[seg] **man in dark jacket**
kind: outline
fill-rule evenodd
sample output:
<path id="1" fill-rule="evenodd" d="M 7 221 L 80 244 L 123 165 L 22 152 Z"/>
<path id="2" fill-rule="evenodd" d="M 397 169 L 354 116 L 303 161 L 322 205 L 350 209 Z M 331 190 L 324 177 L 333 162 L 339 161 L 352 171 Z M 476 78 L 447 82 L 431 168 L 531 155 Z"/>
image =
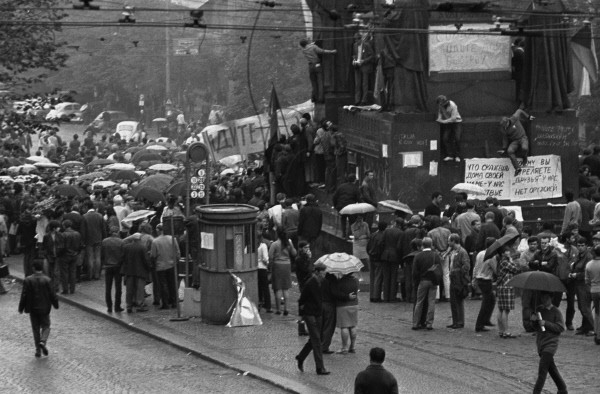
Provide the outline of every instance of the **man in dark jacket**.
<path id="1" fill-rule="evenodd" d="M 383 248 L 384 233 L 387 228 L 387 224 L 384 220 L 378 223 L 378 231 L 372 234 L 367 245 L 367 253 L 368 253 L 371 266 L 370 273 L 370 302 L 381 302 L 381 296 L 383 280 L 383 268 L 381 259 Z"/>
<path id="2" fill-rule="evenodd" d="M 48 275 L 51 279 L 54 292 L 58 292 L 60 279 L 60 259 L 62 258 L 64 250 L 64 242 L 62 234 L 59 232 L 60 228 L 60 222 L 53 220 L 49 222 L 47 229 L 48 233 L 44 235 L 42 244 L 44 255 L 48 262 Z"/>
<path id="3" fill-rule="evenodd" d="M 383 268 L 383 302 L 396 302 L 397 286 L 397 276 L 400 260 L 403 255 L 402 246 L 403 231 L 400 229 L 401 221 L 396 219 L 391 226 L 384 231 L 383 238 L 383 250 L 381 255 L 381 259 Z"/>
<path id="4" fill-rule="evenodd" d="M 144 286 L 149 278 L 150 270 L 150 264 L 148 260 L 148 255 L 146 247 L 141 242 L 141 233 L 136 233 L 128 238 L 133 242 L 123 245 L 123 264 L 121 270 L 121 274 L 125 276 L 126 286 L 126 296 L 127 312 L 130 313 L 133 311 L 133 307 L 136 306 L 136 312 L 144 312 L 148 311 L 144 304 Z"/>
<path id="5" fill-rule="evenodd" d="M 313 194 L 308 194 L 306 197 L 306 205 L 300 209 L 299 215 L 298 232 L 298 237 L 305 240 L 310 244 L 311 250 L 314 256 L 315 243 L 321 232 L 322 226 L 322 217 L 323 215 L 320 207 L 319 207 Z"/>
<path id="6" fill-rule="evenodd" d="M 398 386 L 396 378 L 382 366 L 385 359 L 385 350 L 381 348 L 376 347 L 371 349 L 369 354 L 370 358 L 370 365 L 356 376 L 354 388 L 354 394 L 398 394 Z"/>
<path id="7" fill-rule="evenodd" d="M 297 365 L 300 371 L 304 371 L 303 364 L 307 356 L 313 351 L 316 367 L 316 371 L 318 375 L 327 375 L 331 373 L 324 368 L 321 338 L 322 297 L 321 284 L 323 280 L 326 267 L 321 263 L 317 263 L 314 267 L 315 271 L 312 277 L 306 283 L 301 293 L 299 300 L 299 312 L 306 324 L 309 334 L 309 340 L 304 346 L 299 354 L 295 357 L 297 361 Z"/>
<path id="8" fill-rule="evenodd" d="M 431 330 L 434 318 L 435 308 L 435 299 L 438 284 L 434 275 L 430 268 L 436 264 L 441 264 L 441 259 L 440 255 L 432 250 L 432 239 L 426 236 L 422 241 L 423 250 L 416 255 L 413 261 L 413 282 L 418 283 L 417 292 L 417 297 L 413 314 L 413 324 L 412 329 L 417 330 L 423 328 L 420 324 L 422 311 L 426 298 L 428 306 L 426 321 L 426 329 Z"/>
<path id="9" fill-rule="evenodd" d="M 110 231 L 110 236 L 102 241 L 101 252 L 101 257 L 102 265 L 105 270 L 105 300 L 107 307 L 107 312 L 111 314 L 113 310 L 112 289 L 113 281 L 115 286 L 115 312 L 122 312 L 121 303 L 122 292 L 121 271 L 121 267 L 123 263 L 123 250 L 124 242 L 119 235 L 119 228 L 116 226 L 111 226 Z"/>
<path id="10" fill-rule="evenodd" d="M 500 239 L 500 230 L 495 223 L 495 216 L 494 212 L 490 211 L 485 213 L 484 219 L 484 223 L 481 224 L 481 226 L 477 243 L 477 250 L 481 251 L 481 250 L 485 249 L 485 242 L 487 238 L 491 237 L 496 239 Z"/>
<path id="11" fill-rule="evenodd" d="M 25 276 L 28 276 L 34 273 L 32 266 L 36 255 L 36 246 L 37 242 L 36 235 L 36 228 L 37 222 L 31 212 L 31 206 L 27 204 L 23 204 L 23 212 L 20 216 L 17 231 L 17 236 L 20 237 L 20 248 L 23 252 L 23 268 Z"/>
<path id="12" fill-rule="evenodd" d="M 101 245 L 102 241 L 106 236 L 106 227 L 102 215 L 95 210 L 93 202 L 89 201 L 86 205 L 87 212 L 83 216 L 81 231 L 82 238 L 86 249 L 86 257 L 88 273 L 88 279 L 98 280 L 100 278 L 101 266 Z"/>
<path id="13" fill-rule="evenodd" d="M 346 177 L 346 182 L 340 185 L 335 192 L 332 198 L 334 208 L 339 212 L 348 205 L 361 202 L 360 191 L 356 183 L 356 177 L 353 173 Z M 347 235 L 346 230 L 355 220 L 355 216 L 345 215 L 341 215 L 341 225 L 342 237 L 346 238 Z M 349 225 L 345 222 L 350 221 Z"/>
<path id="14" fill-rule="evenodd" d="M 27 277 L 24 281 L 18 310 L 21 315 L 24 312 L 29 313 L 36 348 L 35 357 L 41 357 L 41 353 L 48 356 L 48 351 L 46 345 L 50 331 L 50 316 L 51 306 L 58 310 L 59 305 L 55 292 L 53 291 L 50 278 L 42 273 L 43 265 L 39 260 L 32 263 L 34 274 Z"/>
<path id="15" fill-rule="evenodd" d="M 74 294 L 76 283 L 76 278 L 77 262 L 79 261 L 82 248 L 82 239 L 80 233 L 72 228 L 72 222 L 67 219 L 62 222 L 64 229 L 63 234 L 64 248 L 64 253 L 60 263 L 60 272 L 63 294 Z"/>

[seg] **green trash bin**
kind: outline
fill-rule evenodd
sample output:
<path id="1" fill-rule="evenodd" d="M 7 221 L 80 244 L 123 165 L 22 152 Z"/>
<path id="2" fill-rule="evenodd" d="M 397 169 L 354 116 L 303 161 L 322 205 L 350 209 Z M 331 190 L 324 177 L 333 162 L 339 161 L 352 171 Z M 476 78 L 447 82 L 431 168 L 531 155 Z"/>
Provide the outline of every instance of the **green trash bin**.
<path id="1" fill-rule="evenodd" d="M 204 322 L 215 324 L 228 324 L 232 311 L 231 307 L 237 299 L 237 291 L 234 285 L 230 272 L 241 278 L 246 285 L 246 298 L 258 305 L 258 291 L 256 225 L 258 209 L 253 206 L 242 204 L 217 204 L 200 207 L 201 255 L 201 263 L 199 267 L 201 288 L 201 317 Z"/>

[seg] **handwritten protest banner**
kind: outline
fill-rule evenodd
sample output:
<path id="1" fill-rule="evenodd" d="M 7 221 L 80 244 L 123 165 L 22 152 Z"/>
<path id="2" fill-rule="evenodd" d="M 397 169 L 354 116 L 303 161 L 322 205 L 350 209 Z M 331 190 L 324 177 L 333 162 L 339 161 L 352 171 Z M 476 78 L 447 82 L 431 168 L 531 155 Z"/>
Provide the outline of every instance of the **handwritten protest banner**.
<path id="1" fill-rule="evenodd" d="M 514 169 L 508 158 L 474 159 L 466 159 L 465 164 L 465 182 L 480 185 L 486 192 L 486 196 L 495 197 L 502 200 L 518 201 L 557 198 L 562 197 L 562 174 L 560 157 L 556 155 L 545 155 L 543 156 L 532 156 L 528 158 L 527 162 L 518 176 L 514 176 Z"/>
<path id="2" fill-rule="evenodd" d="M 454 25 L 446 26 L 433 26 L 429 29 L 437 31 L 448 30 L 448 34 L 432 32 L 429 36 L 430 71 L 443 72 L 458 72 L 510 70 L 510 37 L 497 35 L 471 35 L 458 33 Z M 466 24 L 461 30 L 476 30 L 485 31 L 490 29 L 490 24 Z"/>
<path id="3" fill-rule="evenodd" d="M 264 114 L 229 121 L 218 125 L 211 125 L 204 128 L 201 133 L 202 140 L 210 149 L 214 160 L 219 160 L 223 158 L 235 155 L 247 155 L 253 153 L 260 153 L 264 151 L 270 138 L 269 119 L 268 115 Z M 279 131 L 281 135 L 290 135 L 289 127 L 293 124 L 299 124 L 301 116 L 304 112 L 312 113 L 314 106 L 310 101 L 299 105 L 283 109 L 283 116 L 278 111 L 278 121 Z"/>

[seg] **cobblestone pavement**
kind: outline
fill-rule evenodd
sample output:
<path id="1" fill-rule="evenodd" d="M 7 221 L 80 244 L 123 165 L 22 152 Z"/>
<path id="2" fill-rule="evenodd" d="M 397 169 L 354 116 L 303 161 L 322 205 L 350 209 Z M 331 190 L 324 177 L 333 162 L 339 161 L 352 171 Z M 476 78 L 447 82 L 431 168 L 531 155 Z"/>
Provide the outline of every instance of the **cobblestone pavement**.
<path id="1" fill-rule="evenodd" d="M 352 393 L 354 376 L 368 364 L 368 352 L 371 347 L 380 346 L 386 348 L 387 356 L 385 365 L 398 379 L 401 393 L 530 393 L 536 378 L 538 359 L 534 337 L 521 331 L 519 298 L 516 309 L 510 315 L 510 326 L 513 333 L 522 335 L 515 339 L 500 339 L 495 328 L 485 333 L 474 333 L 474 322 L 480 305 L 479 301 L 466 300 L 466 329 L 454 330 L 445 328 L 451 321 L 449 303 L 437 303 L 433 331 L 411 331 L 412 306 L 406 303 L 372 304 L 368 302 L 368 293 L 360 293 L 357 353 L 345 355 L 325 355 L 325 365 L 333 374 L 323 377 L 315 375 L 312 357 L 307 358 L 304 374 L 297 370 L 294 357 L 307 339 L 296 335 L 297 291 L 296 285 L 290 295 L 291 315 L 286 317 L 264 313 L 262 326 L 230 328 L 205 324 L 197 317 L 183 322 L 168 321 L 176 315 L 174 310 L 165 311 L 152 308 L 149 312 L 141 313 L 108 315 L 103 304 L 103 281 L 79 283 L 75 294 L 62 298 L 64 304 L 70 302 L 121 325 L 140 331 L 228 366 L 238 371 L 249 373 L 297 392 L 324 393 Z M 556 361 L 571 393 L 599 393 L 598 373 L 600 346 L 594 345 L 590 337 L 575 336 L 573 332 L 566 332 L 561 339 Z M 69 328 L 59 313 L 54 318 L 53 342 L 63 341 L 60 345 L 68 348 L 70 339 L 62 336 L 61 327 Z M 8 258 L 12 273 L 19 276 L 21 256 Z M 340 349 L 339 332 L 335 333 L 332 349 Z M 550 377 L 546 384 L 546 392 L 556 392 Z M 580 314 L 576 313 L 575 325 L 580 323 Z M 28 329 L 24 341 L 30 341 Z M 6 303 L 6 295 L 0 302 Z"/>
<path id="2" fill-rule="evenodd" d="M 28 316 L 18 314 L 17 307 L 21 286 L 16 282 L 8 295 L 0 296 L 0 326 L 2 330 L 0 337 L 0 393 L 105 393 L 109 392 L 152 393 L 238 393 L 244 391 L 248 393 L 279 393 L 283 390 L 272 385 L 207 361 L 119 326 L 105 319 L 95 316 L 63 303 L 51 313 L 52 327 L 48 345 L 50 356 L 39 359 L 34 358 L 34 348 Z"/>

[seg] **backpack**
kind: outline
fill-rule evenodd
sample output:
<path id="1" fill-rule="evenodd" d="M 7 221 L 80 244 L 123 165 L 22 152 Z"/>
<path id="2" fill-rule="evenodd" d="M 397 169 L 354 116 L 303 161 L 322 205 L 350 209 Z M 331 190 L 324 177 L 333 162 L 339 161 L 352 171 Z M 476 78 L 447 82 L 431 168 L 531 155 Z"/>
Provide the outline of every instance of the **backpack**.
<path id="1" fill-rule="evenodd" d="M 442 261 L 438 260 L 428 269 L 424 275 L 424 277 L 425 277 L 431 280 L 434 285 L 439 285 L 443 283 L 443 271 L 441 266 L 441 262 Z"/>

